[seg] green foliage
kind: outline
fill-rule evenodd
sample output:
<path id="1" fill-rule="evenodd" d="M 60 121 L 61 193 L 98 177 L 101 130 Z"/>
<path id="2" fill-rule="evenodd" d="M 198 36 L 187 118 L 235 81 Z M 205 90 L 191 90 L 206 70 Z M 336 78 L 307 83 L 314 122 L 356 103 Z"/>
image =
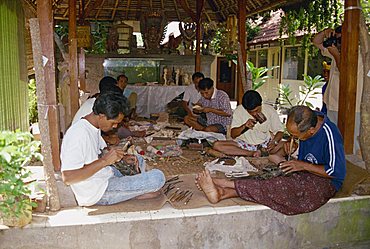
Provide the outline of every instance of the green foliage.
<path id="1" fill-rule="evenodd" d="M 253 63 L 249 61 L 247 61 L 246 66 L 247 71 L 251 72 L 252 80 L 252 90 L 256 90 L 262 86 L 264 84 L 265 84 L 268 78 L 271 78 L 271 76 L 265 74 L 269 71 L 271 71 L 279 67 L 280 66 L 274 66 L 269 68 L 265 67 L 255 67 Z M 236 64 L 237 64 L 237 60 L 233 58 L 232 61 Z"/>
<path id="2" fill-rule="evenodd" d="M 285 106 L 289 106 L 291 107 L 297 105 L 305 105 L 313 109 L 313 105 L 307 100 L 311 98 L 316 98 L 316 95 L 321 94 L 321 89 L 325 82 L 324 78 L 323 78 L 319 75 L 313 78 L 311 76 L 307 75 L 304 74 L 304 83 L 301 89 L 300 88 L 300 93 L 303 97 L 304 98 L 297 101 L 296 102 L 296 98 L 292 97 L 291 96 L 292 90 L 291 90 L 289 85 L 281 84 L 279 88 L 279 99 L 280 105 Z"/>
<path id="3" fill-rule="evenodd" d="M 38 111 L 37 104 L 36 87 L 36 83 L 35 79 L 31 79 L 28 84 L 28 93 L 29 111 L 29 120 L 30 124 L 38 122 Z"/>
<path id="4" fill-rule="evenodd" d="M 87 48 L 85 52 L 92 54 L 104 54 L 107 52 L 106 49 L 106 44 L 108 36 L 108 30 L 111 25 L 109 22 L 101 22 L 97 21 L 92 23 L 91 24 L 91 32 L 92 44 L 91 48 Z M 66 43 L 68 39 L 68 34 L 69 30 L 67 22 L 61 22 L 56 25 L 54 29 L 55 31 L 63 42 Z M 66 45 L 68 44 L 63 44 Z"/>
<path id="5" fill-rule="evenodd" d="M 30 191 L 27 185 L 22 181 L 30 175 L 30 172 L 24 168 L 24 165 L 34 157 L 41 159 L 41 154 L 39 153 L 40 147 L 40 141 L 33 141 L 33 137 L 30 133 L 17 131 L 14 132 L 10 131 L 1 131 L 0 134 L 0 213 L 6 217 L 14 216 L 18 217 L 26 212 L 30 206 L 36 205 L 28 198 L 23 198 L 30 194 Z"/>
<path id="6" fill-rule="evenodd" d="M 370 1 L 366 0 L 361 0 L 361 4 L 362 10 L 365 20 L 366 23 L 368 27 L 368 31 L 370 32 Z"/>
<path id="7" fill-rule="evenodd" d="M 211 46 L 214 53 L 217 54 L 226 55 L 231 52 L 237 50 L 236 44 L 234 44 L 231 48 L 229 44 L 228 45 L 227 36 L 227 31 L 225 26 L 226 24 L 225 23 L 219 25 L 217 31 L 216 29 L 215 35 L 212 41 L 211 42 Z M 254 24 L 252 19 L 248 19 L 246 23 L 247 41 L 250 41 L 254 39 L 258 34 L 260 30 L 260 27 Z"/>
<path id="8" fill-rule="evenodd" d="M 343 6 L 342 1 L 334 0 L 315 0 L 311 1 L 306 1 L 299 3 L 289 5 L 283 9 L 285 13 L 282 17 L 280 25 L 280 36 L 285 33 L 289 36 L 289 41 L 293 44 L 295 44 L 295 36 L 297 31 L 303 31 L 304 33 L 302 40 L 303 51 L 311 46 L 311 39 L 313 32 L 317 32 L 329 27 L 333 28 L 341 24 L 340 17 L 343 11 Z"/>

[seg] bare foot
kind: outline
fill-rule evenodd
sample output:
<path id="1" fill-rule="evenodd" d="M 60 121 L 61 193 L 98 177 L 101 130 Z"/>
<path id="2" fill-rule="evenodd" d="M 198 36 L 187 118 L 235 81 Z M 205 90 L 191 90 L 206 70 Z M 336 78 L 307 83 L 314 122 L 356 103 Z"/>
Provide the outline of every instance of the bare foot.
<path id="1" fill-rule="evenodd" d="M 157 192 L 146 193 L 142 195 L 136 197 L 135 199 L 140 200 L 144 199 L 148 199 L 157 197 L 162 193 L 159 191 L 155 191 Z"/>
<path id="2" fill-rule="evenodd" d="M 199 185 L 205 194 L 207 198 L 210 202 L 214 204 L 220 201 L 220 194 L 217 187 L 214 183 L 210 175 L 210 174 L 209 170 L 206 170 L 201 173 L 198 174 L 198 179 L 197 181 Z"/>
<path id="3" fill-rule="evenodd" d="M 203 191 L 199 184 L 198 179 L 199 181 L 199 174 L 202 174 L 200 173 L 196 175 L 198 176 L 195 177 L 195 184 L 200 191 Z"/>

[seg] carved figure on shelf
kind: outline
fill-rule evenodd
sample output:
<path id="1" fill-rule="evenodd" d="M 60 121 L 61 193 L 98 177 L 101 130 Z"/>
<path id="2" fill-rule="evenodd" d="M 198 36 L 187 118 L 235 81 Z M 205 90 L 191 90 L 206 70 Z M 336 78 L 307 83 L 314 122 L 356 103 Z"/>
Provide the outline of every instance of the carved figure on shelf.
<path id="1" fill-rule="evenodd" d="M 183 75 L 183 81 L 184 85 L 189 85 L 190 83 L 189 79 L 189 75 L 190 74 L 186 73 Z"/>
<path id="2" fill-rule="evenodd" d="M 178 67 L 175 71 L 176 76 L 175 77 L 175 84 L 178 85 L 180 84 L 181 85 L 180 79 L 180 75 L 181 71 Z"/>
<path id="3" fill-rule="evenodd" d="M 196 24 L 194 23 L 184 23 L 180 22 L 179 25 L 179 29 L 183 38 L 184 51 L 185 55 L 192 55 L 194 49 L 194 45 L 193 41 L 195 40 L 196 34 Z"/>
<path id="4" fill-rule="evenodd" d="M 162 84 L 166 86 L 169 85 L 169 76 L 168 69 L 169 68 L 165 67 L 163 69 L 163 75 L 162 79 L 163 77 L 163 81 L 164 83 Z"/>
<path id="5" fill-rule="evenodd" d="M 142 15 L 141 18 L 140 23 L 142 35 L 143 35 L 143 39 L 147 54 L 148 53 L 160 53 L 160 44 L 164 37 L 164 29 L 166 22 L 166 20 L 163 14 L 159 12 L 152 12 Z"/>
<path id="6" fill-rule="evenodd" d="M 118 48 L 118 37 L 119 37 L 117 29 L 115 26 L 113 26 L 109 28 L 109 30 L 107 42 L 107 51 L 111 53 L 116 53 Z"/>

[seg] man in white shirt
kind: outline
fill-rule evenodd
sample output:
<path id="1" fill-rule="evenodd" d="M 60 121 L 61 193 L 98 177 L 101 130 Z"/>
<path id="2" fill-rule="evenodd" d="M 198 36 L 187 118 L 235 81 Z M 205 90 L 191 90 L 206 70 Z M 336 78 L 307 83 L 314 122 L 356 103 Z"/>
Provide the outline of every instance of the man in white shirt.
<path id="1" fill-rule="evenodd" d="M 165 178 L 162 172 L 156 169 L 145 172 L 132 176 L 124 176 L 116 169 L 110 166 L 114 163 L 120 161 L 124 156 L 123 149 L 118 147 L 112 147 L 106 154 L 99 158 L 102 149 L 107 146 L 101 136 L 101 131 L 107 132 L 117 127 L 124 117 L 124 113 L 126 102 L 122 94 L 108 93 L 100 95 L 95 101 L 92 113 L 85 116 L 69 128 L 63 139 L 61 151 L 61 168 L 63 180 L 66 184 L 70 185 L 80 206 L 103 205 L 110 205 L 130 199 L 135 198 L 150 198 L 159 195 L 158 190 L 165 184 Z"/>
<path id="2" fill-rule="evenodd" d="M 279 143 L 283 136 L 284 128 L 275 109 L 271 106 L 266 104 L 262 104 L 262 99 L 259 93 L 253 90 L 249 90 L 244 95 L 242 101 L 242 105 L 240 105 L 234 110 L 231 127 L 231 137 L 235 140 L 225 141 L 216 141 L 212 148 L 227 155 L 244 156 L 261 156 L 261 150 L 264 149 L 271 154 L 277 153 L 283 147 Z"/>
<path id="3" fill-rule="evenodd" d="M 203 73 L 199 72 L 197 72 L 192 75 L 192 78 L 193 84 L 191 84 L 185 89 L 182 104 L 183 107 L 187 113 L 187 115 L 194 116 L 195 116 L 192 110 L 193 105 L 197 103 L 200 99 L 201 97 L 198 86 L 199 85 L 199 81 L 203 79 L 204 77 Z"/>

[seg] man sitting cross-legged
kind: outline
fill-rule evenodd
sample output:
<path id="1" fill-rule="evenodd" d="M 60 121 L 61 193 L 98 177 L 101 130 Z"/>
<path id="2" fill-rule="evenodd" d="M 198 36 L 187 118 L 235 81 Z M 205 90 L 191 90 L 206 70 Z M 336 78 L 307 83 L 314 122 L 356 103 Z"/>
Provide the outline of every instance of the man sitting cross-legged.
<path id="1" fill-rule="evenodd" d="M 282 144 L 278 145 L 283 135 L 283 126 L 275 109 L 271 106 L 266 104 L 262 104 L 262 99 L 259 93 L 253 90 L 249 90 L 243 95 L 242 104 L 237 107 L 234 112 L 232 122 L 231 137 L 235 139 L 234 141 L 218 141 L 214 143 L 213 149 L 214 149 L 227 155 L 240 156 L 260 156 L 261 152 L 260 149 L 264 149 L 271 154 L 278 153 L 276 152 L 283 153 Z"/>
<path id="2" fill-rule="evenodd" d="M 292 108 L 288 116 L 287 129 L 290 134 L 300 140 L 298 160 L 285 161 L 282 157 L 278 164 L 283 172 L 290 174 L 266 179 L 256 179 L 248 178 L 233 180 L 212 178 L 208 170 L 197 175 L 195 182 L 199 189 L 203 190 L 206 196 L 211 203 L 216 203 L 224 199 L 235 197 L 239 197 L 245 200 L 250 201 L 264 205 L 284 214 L 291 215 L 310 212 L 315 210 L 325 204 L 341 187 L 346 174 L 346 170 L 343 143 L 342 138 L 337 127 L 324 114 L 316 112 L 305 106 L 297 106 Z M 289 142 L 285 142 L 284 146 L 286 151 L 290 153 Z"/>
<path id="3" fill-rule="evenodd" d="M 231 124 L 231 119 L 232 111 L 229 96 L 224 91 L 216 89 L 213 84 L 213 80 L 209 78 L 203 78 L 199 83 L 199 90 L 202 97 L 197 104 L 193 107 L 194 113 L 206 113 L 206 121 L 202 115 L 196 116 L 191 116 L 189 115 L 184 118 L 185 124 L 197 130 L 201 131 L 221 133 L 226 135 L 227 126 Z"/>
<path id="4" fill-rule="evenodd" d="M 109 205 L 135 198 L 150 198 L 158 196 L 160 188 L 164 185 L 165 181 L 164 175 L 160 170 L 155 169 L 132 176 L 124 176 L 115 168 L 110 166 L 124 158 L 124 152 L 122 148 L 116 147 L 111 147 L 108 152 L 99 158 L 102 149 L 106 147 L 106 143 L 101 136 L 101 131 L 107 132 L 117 127 L 124 117 L 127 102 L 125 97 L 121 94 L 113 93 L 110 92 L 99 95 L 94 102 L 93 111 L 79 120 L 68 129 L 63 139 L 61 150 L 61 168 L 63 180 L 66 184 L 70 185 L 79 205 L 81 206 L 102 205 Z M 143 159 L 138 156 L 138 160 Z"/>

